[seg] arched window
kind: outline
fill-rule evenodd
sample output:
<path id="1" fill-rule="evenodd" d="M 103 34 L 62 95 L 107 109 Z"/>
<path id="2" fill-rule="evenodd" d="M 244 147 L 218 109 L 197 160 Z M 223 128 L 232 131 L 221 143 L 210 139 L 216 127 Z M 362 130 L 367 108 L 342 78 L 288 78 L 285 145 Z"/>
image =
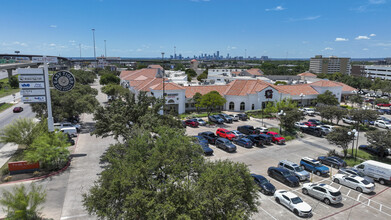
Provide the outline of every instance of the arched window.
<path id="1" fill-rule="evenodd" d="M 240 111 L 244 111 L 245 109 L 245 104 L 246 103 L 242 102 L 240 104 Z"/>
<path id="2" fill-rule="evenodd" d="M 229 110 L 235 111 L 234 110 L 234 106 L 235 108 L 234 102 L 230 102 L 229 105 Z"/>
<path id="3" fill-rule="evenodd" d="M 252 105 L 252 110 L 254 110 L 255 109 L 255 105 L 253 103 Z"/>
<path id="4" fill-rule="evenodd" d="M 175 101 L 171 99 L 166 103 L 170 104 L 174 104 L 175 102 Z"/>

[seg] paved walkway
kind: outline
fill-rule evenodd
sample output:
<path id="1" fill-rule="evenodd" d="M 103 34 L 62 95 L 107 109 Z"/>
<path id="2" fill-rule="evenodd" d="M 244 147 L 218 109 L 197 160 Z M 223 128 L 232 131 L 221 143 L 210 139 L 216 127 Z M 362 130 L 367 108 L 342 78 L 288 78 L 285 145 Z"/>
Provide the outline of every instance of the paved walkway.
<path id="1" fill-rule="evenodd" d="M 19 146 L 14 144 L 8 143 L 9 144 L 5 144 L 4 146 L 0 148 L 0 167 L 2 167 L 10 158 L 15 152 Z"/>

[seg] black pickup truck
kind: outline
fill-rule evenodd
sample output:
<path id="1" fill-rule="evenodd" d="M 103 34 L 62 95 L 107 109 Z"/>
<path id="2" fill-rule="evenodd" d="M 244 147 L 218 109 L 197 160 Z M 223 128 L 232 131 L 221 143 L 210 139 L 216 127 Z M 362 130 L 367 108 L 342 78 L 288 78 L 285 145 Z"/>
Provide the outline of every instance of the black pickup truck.
<path id="1" fill-rule="evenodd" d="M 218 136 L 216 136 L 213 132 L 207 131 L 205 132 L 198 133 L 198 136 L 200 136 L 204 137 L 207 141 L 208 139 L 208 143 L 211 144 L 215 144 L 216 140 L 217 140 Z"/>
<path id="2" fill-rule="evenodd" d="M 247 135 L 255 134 L 259 134 L 261 132 L 253 127 L 254 126 L 249 125 L 245 125 L 243 126 L 239 126 L 238 125 L 237 130 L 240 132 Z"/>
<path id="3" fill-rule="evenodd" d="M 260 147 L 264 145 L 270 145 L 272 140 L 270 136 L 265 134 L 260 134 L 258 135 L 251 135 L 245 136 L 249 139 L 258 147 Z"/>

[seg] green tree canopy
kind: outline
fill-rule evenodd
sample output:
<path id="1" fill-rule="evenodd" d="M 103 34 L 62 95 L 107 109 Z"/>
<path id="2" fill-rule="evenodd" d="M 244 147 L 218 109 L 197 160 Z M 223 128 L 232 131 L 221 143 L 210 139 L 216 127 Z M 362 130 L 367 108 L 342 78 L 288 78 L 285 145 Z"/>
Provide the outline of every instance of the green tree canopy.
<path id="1" fill-rule="evenodd" d="M 367 137 L 367 140 L 371 147 L 373 147 L 377 148 L 381 150 L 381 152 L 379 156 L 383 156 L 387 149 L 391 148 L 391 131 L 387 130 L 388 131 L 382 130 L 373 130 L 375 131 L 370 131 L 366 132 L 365 136 Z"/>
<path id="2" fill-rule="evenodd" d="M 75 76 L 76 80 L 76 82 L 81 84 L 86 85 L 93 83 L 96 78 L 97 78 L 95 73 L 93 71 L 89 71 L 79 70 L 71 69 L 70 72 Z"/>
<path id="3" fill-rule="evenodd" d="M 87 194 L 83 195 L 83 203 L 89 213 L 94 214 L 101 218 L 112 219 L 247 219 L 256 209 L 257 189 L 246 165 L 225 161 L 209 162 L 205 161 L 202 155 L 202 150 L 199 145 L 193 144 L 190 138 L 184 135 L 183 129 L 172 129 L 168 127 L 160 127 L 153 136 L 149 130 L 138 129 L 132 136 L 132 140 L 124 144 L 111 145 L 102 159 L 106 166 L 99 178 Z"/>
<path id="4" fill-rule="evenodd" d="M 351 131 L 347 128 L 343 127 L 336 127 L 335 129 L 326 136 L 327 141 L 338 146 L 342 148 L 343 150 L 344 156 L 346 159 L 347 154 L 349 142 L 350 144 L 353 139 L 354 135 L 354 134 L 349 135 L 349 134 L 347 133 Z"/>
<path id="5" fill-rule="evenodd" d="M 335 105 L 339 104 L 338 100 L 332 92 L 328 90 L 327 90 L 322 94 L 318 95 L 316 100 L 317 100 L 318 103 L 321 103 L 325 105 Z"/>
<path id="6" fill-rule="evenodd" d="M 9 80 L 9 84 L 11 87 L 12 88 L 19 88 L 19 82 L 17 76 L 11 76 Z"/>
<path id="7" fill-rule="evenodd" d="M 198 109 L 201 101 L 202 95 L 202 94 L 198 92 L 196 93 L 195 94 L 192 99 L 196 107 L 198 113 Z"/>
<path id="8" fill-rule="evenodd" d="M 208 116 L 208 121 L 209 119 L 209 117 L 213 110 L 217 108 L 218 107 L 222 106 L 226 103 L 226 99 L 220 95 L 217 91 L 212 91 L 202 96 L 199 104 L 198 107 L 202 107 L 206 108 Z"/>
<path id="9" fill-rule="evenodd" d="M 113 84 L 109 84 L 107 85 L 102 87 L 101 90 L 101 91 L 107 95 L 112 97 L 114 99 L 118 99 L 116 98 L 121 97 L 125 96 L 125 94 L 129 93 L 129 90 L 125 88 L 124 88 L 120 85 Z"/>
<path id="10" fill-rule="evenodd" d="M 88 85 L 82 85 L 77 83 L 71 91 L 67 92 L 61 92 L 57 90 L 52 90 L 51 93 L 52 105 L 53 117 L 57 120 L 61 120 L 69 118 L 73 116 L 78 116 L 83 113 L 93 113 L 96 108 L 99 104 L 95 96 L 99 93 L 97 90 L 92 88 Z M 32 111 L 36 113 L 38 118 L 47 117 L 47 110 L 46 103 L 36 103 L 32 104 Z"/>
<path id="11" fill-rule="evenodd" d="M 189 76 L 194 77 L 198 76 L 196 75 L 198 74 L 194 71 L 196 70 L 190 69 L 186 69 L 185 73 Z"/>
<path id="12" fill-rule="evenodd" d="M 3 143 L 12 143 L 20 145 L 27 147 L 31 145 L 36 137 L 40 134 L 42 130 L 40 129 L 42 128 L 39 124 L 34 122 L 33 119 L 29 118 L 20 118 L 15 120 L 10 124 L 6 125 L 5 127 L 1 129 L 0 134 L 0 142 Z"/>
<path id="13" fill-rule="evenodd" d="M 101 75 L 100 82 L 101 85 L 114 84 L 119 84 L 120 82 L 120 78 L 117 76 L 113 74 L 109 73 Z"/>
<path id="14" fill-rule="evenodd" d="M 12 191 L 3 191 L 0 200 L 0 204 L 6 207 L 5 211 L 7 212 L 7 219 L 12 220 L 37 220 L 42 219 L 40 216 L 40 205 L 45 202 L 46 197 L 46 193 L 43 191 L 41 186 L 37 186 L 33 183 L 28 191 L 24 185 L 15 186 Z"/>

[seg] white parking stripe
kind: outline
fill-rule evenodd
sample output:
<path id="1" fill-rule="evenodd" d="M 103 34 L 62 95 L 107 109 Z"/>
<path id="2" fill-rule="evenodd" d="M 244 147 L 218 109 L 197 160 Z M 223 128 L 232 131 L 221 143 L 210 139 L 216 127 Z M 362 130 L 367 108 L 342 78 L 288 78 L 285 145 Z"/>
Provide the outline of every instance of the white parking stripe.
<path id="1" fill-rule="evenodd" d="M 275 220 L 278 220 L 276 218 L 264 209 L 262 207 L 258 207 L 260 208 L 267 214 Z"/>

